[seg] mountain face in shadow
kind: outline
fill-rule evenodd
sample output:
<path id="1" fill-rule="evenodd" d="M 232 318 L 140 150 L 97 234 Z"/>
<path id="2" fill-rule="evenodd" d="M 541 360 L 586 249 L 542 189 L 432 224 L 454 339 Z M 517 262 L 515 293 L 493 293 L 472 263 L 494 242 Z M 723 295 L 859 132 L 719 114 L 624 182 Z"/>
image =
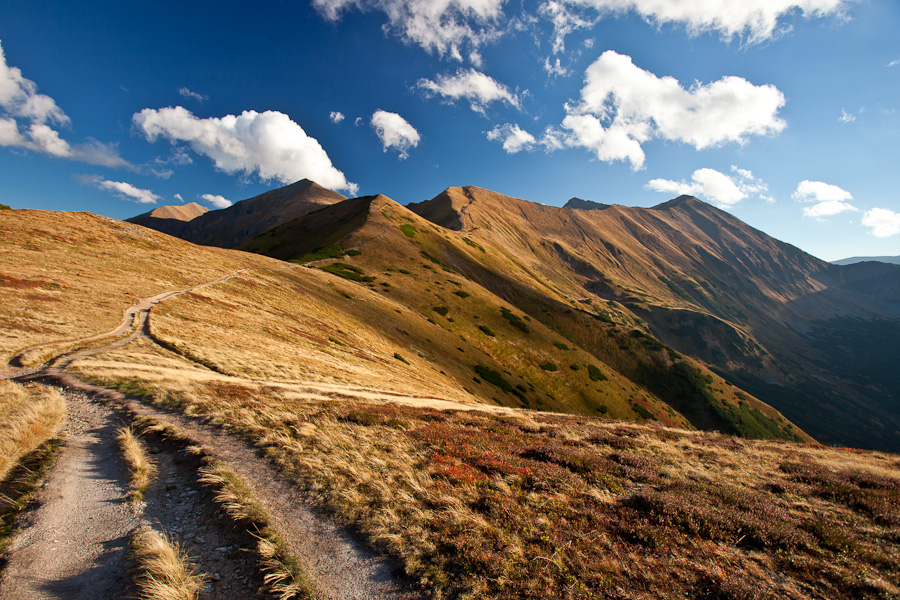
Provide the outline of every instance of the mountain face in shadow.
<path id="1" fill-rule="evenodd" d="M 343 195 L 324 188 L 309 180 L 304 179 L 284 187 L 269 191 L 252 198 L 238 202 L 227 208 L 205 212 L 189 220 L 169 216 L 170 212 L 177 207 L 162 207 L 150 212 L 127 220 L 138 224 L 202 245 L 231 248 L 261 233 L 319 208 L 346 199 Z M 169 209 L 169 213 L 160 210 Z"/>

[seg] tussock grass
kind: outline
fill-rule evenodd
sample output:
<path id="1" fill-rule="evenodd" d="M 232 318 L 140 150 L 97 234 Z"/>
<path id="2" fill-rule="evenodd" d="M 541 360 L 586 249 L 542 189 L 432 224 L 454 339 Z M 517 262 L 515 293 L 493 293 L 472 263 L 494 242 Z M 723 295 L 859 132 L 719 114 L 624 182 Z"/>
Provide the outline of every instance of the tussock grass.
<path id="1" fill-rule="evenodd" d="M 402 559 L 406 571 L 420 580 L 435 597 L 470 597 L 511 600 L 530 596 L 551 599 L 681 597 L 891 598 L 900 595 L 900 566 L 893 558 L 900 550 L 900 485 L 896 456 L 769 441 L 752 441 L 729 436 L 538 413 L 461 411 L 372 403 L 344 394 L 331 399 L 299 396 L 273 386 L 210 380 L 168 392 L 182 408 L 224 424 L 253 441 L 295 481 L 343 521 L 357 526 L 373 544 Z M 237 500 L 245 494 L 234 486 L 220 500 L 243 519 L 265 519 L 253 505 Z"/>
<path id="2" fill-rule="evenodd" d="M 135 563 L 136 582 L 140 592 L 138 597 L 142 600 L 197 600 L 204 580 L 196 572 L 196 568 L 179 545 L 164 534 L 148 528 L 138 529 L 132 536 L 130 554 Z"/>
<path id="3" fill-rule="evenodd" d="M 58 391 L 53 388 L 37 385 L 23 386 L 7 380 L 0 380 L 0 481 L 5 480 L 20 458 L 33 451 L 54 435 L 65 413 L 65 403 Z"/>
<path id="4" fill-rule="evenodd" d="M 130 490 L 127 497 L 133 502 L 138 502 L 142 499 L 145 492 L 155 474 L 155 466 L 153 462 L 148 456 L 145 446 L 134 434 L 131 428 L 121 428 L 117 434 L 117 440 L 130 471 Z"/>
<path id="5" fill-rule="evenodd" d="M 281 600 L 299 600 L 312 599 L 314 595 L 314 586 L 300 560 L 294 555 L 275 529 L 268 511 L 258 502 L 253 493 L 242 480 L 222 463 L 214 463 L 201 469 L 200 480 L 215 489 L 215 499 L 233 520 L 245 523 L 254 531 L 258 541 L 257 550 L 260 556 L 260 565 L 264 573 L 263 578 L 271 593 Z"/>

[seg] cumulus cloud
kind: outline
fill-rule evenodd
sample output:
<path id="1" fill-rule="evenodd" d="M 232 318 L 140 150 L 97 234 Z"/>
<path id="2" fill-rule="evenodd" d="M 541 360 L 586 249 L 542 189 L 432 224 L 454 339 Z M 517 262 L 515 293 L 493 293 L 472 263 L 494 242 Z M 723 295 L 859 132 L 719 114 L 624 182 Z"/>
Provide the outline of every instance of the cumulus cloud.
<path id="1" fill-rule="evenodd" d="M 473 110 L 483 114 L 488 104 L 495 102 L 503 102 L 516 108 L 520 106 L 518 97 L 505 86 L 486 74 L 470 68 L 466 70 L 458 70 L 454 75 L 444 74 L 438 76 L 435 81 L 423 78 L 417 82 L 417 86 L 429 95 L 439 95 L 447 99 L 451 102 L 462 99 L 467 100 Z"/>
<path id="2" fill-rule="evenodd" d="M 837 186 L 818 181 L 804 180 L 798 184 L 797 189 L 792 193 L 792 198 L 799 202 L 811 203 L 811 206 L 804 207 L 803 212 L 804 216 L 818 218 L 836 215 L 848 211 L 857 211 L 859 210 L 848 202 L 854 198 L 850 193 Z"/>
<path id="3" fill-rule="evenodd" d="M 332 111 L 329 113 L 329 117 L 332 122 L 336 124 L 339 123 L 345 119 L 345 115 L 338 111 Z"/>
<path id="4" fill-rule="evenodd" d="M 217 209 L 221 209 L 230 207 L 233 203 L 220 195 L 204 194 L 200 197 L 207 202 L 212 206 Z"/>
<path id="5" fill-rule="evenodd" d="M 307 135 L 300 125 L 293 121 L 285 114 L 275 111 L 245 111 L 239 115 L 229 115 L 219 118 L 199 118 L 181 106 L 158 109 L 145 109 L 133 116 L 134 125 L 152 142 L 161 137 L 173 143 L 185 142 L 194 152 L 211 158 L 217 169 L 227 173 L 257 174 L 263 180 L 275 179 L 286 184 L 306 177 L 328 188 L 356 193 L 358 185 L 348 182 L 343 173 L 334 167 L 329 157 L 317 140 Z"/>
<path id="6" fill-rule="evenodd" d="M 768 201 L 770 198 L 763 193 L 769 190 L 766 184 L 754 176 L 751 171 L 732 166 L 730 171 L 734 174 L 730 176 L 710 168 L 702 168 L 694 171 L 690 182 L 661 179 L 654 179 L 648 182 L 646 186 L 650 190 L 680 195 L 685 194 L 696 196 L 706 200 L 723 208 L 729 208 L 744 199 L 752 195 L 756 195 Z"/>
<path id="7" fill-rule="evenodd" d="M 388 20 L 384 30 L 397 34 L 407 43 L 415 44 L 430 52 L 435 52 L 441 56 L 448 55 L 457 60 L 462 60 L 462 51 L 467 48 L 474 50 L 486 43 L 499 37 L 504 29 L 510 26 L 509 20 L 504 20 L 502 8 L 505 0 L 313 0 L 312 5 L 324 19 L 337 22 L 347 10 L 378 11 L 384 13 Z"/>
<path id="8" fill-rule="evenodd" d="M 123 199 L 143 204 L 154 204 L 161 198 L 149 190 L 138 188 L 128 182 L 106 180 L 99 176 L 93 175 L 77 177 L 84 183 L 112 193 Z"/>
<path id="9" fill-rule="evenodd" d="M 186 87 L 182 87 L 178 89 L 178 93 L 183 97 L 187 99 L 195 100 L 199 102 L 203 102 L 208 100 L 210 98 L 208 96 L 193 91 Z"/>
<path id="10" fill-rule="evenodd" d="M 776 115 L 785 102 L 784 95 L 773 85 L 757 86 L 739 77 L 729 76 L 707 84 L 697 83 L 686 89 L 674 78 L 669 76 L 660 77 L 635 65 L 630 57 L 610 50 L 605 52 L 587 69 L 579 104 L 566 106 L 567 115 L 561 125 L 568 132 L 565 145 L 588 148 L 602 161 L 626 160 L 636 169 L 643 167 L 645 159 L 642 144 L 654 138 L 683 142 L 700 149 L 732 142 L 743 144 L 750 135 L 771 135 L 780 132 L 786 124 Z"/>
<path id="11" fill-rule="evenodd" d="M 635 12 L 649 22 L 659 26 L 670 23 L 683 25 L 692 36 L 707 32 L 717 32 L 727 41 L 739 35 L 749 43 L 758 43 L 774 37 L 780 32 L 779 23 L 784 17 L 799 13 L 806 18 L 836 16 L 843 17 L 845 9 L 856 0 L 705 0 L 701 2 L 661 0 L 567 0 L 570 4 L 594 8 L 603 16 Z"/>
<path id="12" fill-rule="evenodd" d="M 900 234 L 900 214 L 888 209 L 880 208 L 874 208 L 865 212 L 861 222 L 863 225 L 872 229 L 871 234 L 876 237 L 882 238 L 889 237 Z"/>
<path id="13" fill-rule="evenodd" d="M 420 140 L 420 135 L 417 130 L 398 114 L 378 109 L 371 117 L 371 124 L 382 144 L 385 152 L 390 148 L 396 148 L 399 152 L 399 159 L 407 159 L 409 150 L 417 146 Z"/>
<path id="14" fill-rule="evenodd" d="M 519 151 L 532 149 L 537 142 L 533 135 L 523 130 L 516 124 L 505 124 L 497 126 L 487 133 L 487 139 L 501 142 L 503 150 L 510 154 L 518 153 Z"/>
<path id="15" fill-rule="evenodd" d="M 37 92 L 37 84 L 23 76 L 20 69 L 8 65 L 0 44 L 0 146 L 17 147 L 58 157 L 104 166 L 117 167 L 130 165 L 119 156 L 115 146 L 103 144 L 91 139 L 82 144 L 71 144 L 63 139 L 57 130 L 49 125 L 70 126 L 70 119 L 51 97 Z"/>

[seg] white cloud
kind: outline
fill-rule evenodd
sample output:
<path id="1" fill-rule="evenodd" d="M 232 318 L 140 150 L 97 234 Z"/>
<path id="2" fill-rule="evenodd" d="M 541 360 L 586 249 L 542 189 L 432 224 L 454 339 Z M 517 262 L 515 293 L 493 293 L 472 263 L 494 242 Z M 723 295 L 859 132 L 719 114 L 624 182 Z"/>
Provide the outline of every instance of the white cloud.
<path id="1" fill-rule="evenodd" d="M 49 96 L 37 92 L 37 84 L 23 76 L 20 69 L 8 65 L 0 44 L 0 146 L 18 147 L 55 156 L 98 165 L 112 167 L 131 166 L 119 156 L 115 146 L 103 144 L 90 138 L 86 143 L 73 145 L 61 138 L 59 133 L 47 123 L 65 126 L 70 125 L 70 119 Z M 27 121 L 22 130 L 18 120 Z"/>
<path id="2" fill-rule="evenodd" d="M 846 112 L 846 110 L 842 108 L 841 113 L 842 113 L 838 120 L 845 123 L 849 123 L 855 121 L 856 117 L 852 114 Z"/>
<path id="3" fill-rule="evenodd" d="M 332 122 L 336 124 L 339 123 L 345 119 L 345 115 L 338 111 L 332 111 L 329 113 L 329 117 Z"/>
<path id="4" fill-rule="evenodd" d="M 201 102 L 207 101 L 209 98 L 208 96 L 192 91 L 186 87 L 182 87 L 178 89 L 178 93 L 183 97 L 189 99 L 195 100 Z"/>
<path id="5" fill-rule="evenodd" d="M 68 124 L 70 120 L 49 96 L 37 93 L 37 85 L 32 81 L 24 77 L 20 69 L 8 66 L 1 44 L 0 46 L 0 106 L 9 116 L 26 119 L 38 124 L 43 124 L 49 121 L 62 125 Z"/>
<path id="6" fill-rule="evenodd" d="M 173 197 L 180 202 L 184 202 L 184 200 L 180 193 L 175 193 Z"/>
<path id="7" fill-rule="evenodd" d="M 744 199 L 752 195 L 756 195 L 767 201 L 772 200 L 763 193 L 769 190 L 766 184 L 754 176 L 751 171 L 731 166 L 732 176 L 727 175 L 713 169 L 707 168 L 696 169 L 693 173 L 691 182 L 660 179 L 654 179 L 648 182 L 647 188 L 655 191 L 681 195 L 686 194 L 700 197 L 723 208 L 729 208 Z"/>
<path id="8" fill-rule="evenodd" d="M 889 67 L 894 67 L 900 65 L 900 59 L 896 59 L 889 62 L 886 66 Z"/>
<path id="9" fill-rule="evenodd" d="M 875 208 L 866 211 L 861 221 L 863 225 L 872 229 L 872 235 L 880 238 L 889 237 L 900 234 L 900 214 L 888 209 L 880 208 Z"/>
<path id="10" fill-rule="evenodd" d="M 544 70 L 551 76 L 567 76 L 570 72 L 569 70 L 561 65 L 560 58 L 556 57 L 555 62 L 551 62 L 549 57 L 546 57 L 544 63 Z"/>
<path id="11" fill-rule="evenodd" d="M 92 185 L 102 190 L 109 191 L 123 199 L 143 204 L 154 204 L 161 198 L 149 190 L 138 188 L 126 182 L 105 180 L 99 176 L 80 176 L 79 179 L 86 184 Z"/>
<path id="12" fill-rule="evenodd" d="M 344 12 L 354 8 L 363 11 L 377 10 L 382 12 L 388 17 L 384 30 L 398 34 L 405 42 L 418 45 L 429 52 L 435 52 L 441 56 L 448 55 L 461 61 L 463 48 L 475 49 L 497 38 L 510 26 L 509 19 L 504 21 L 502 7 L 506 0 L 312 0 L 312 5 L 323 18 L 332 21 L 338 21 Z"/>
<path id="13" fill-rule="evenodd" d="M 785 29 L 779 27 L 779 21 L 788 16 L 800 13 L 806 18 L 834 16 L 842 18 L 845 9 L 856 0 L 712 0 L 690 1 L 654 0 L 566 0 L 571 4 L 595 8 L 602 16 L 622 14 L 633 10 L 649 22 L 659 26 L 670 23 L 683 25 L 691 35 L 715 31 L 728 41 L 738 35 L 750 43 L 758 43 L 776 36 Z"/>
<path id="14" fill-rule="evenodd" d="M 200 198 L 206 201 L 212 206 L 217 209 L 227 208 L 232 205 L 232 202 L 220 195 L 207 194 L 203 194 Z"/>
<path id="15" fill-rule="evenodd" d="M 519 98 L 505 86 L 484 73 L 471 69 L 465 70 L 459 70 L 453 75 L 439 75 L 436 81 L 422 78 L 417 82 L 417 86 L 428 94 L 433 95 L 440 95 L 452 101 L 462 99 L 467 100 L 473 110 L 483 114 L 487 105 L 493 102 L 503 102 L 519 109 Z"/>
<path id="16" fill-rule="evenodd" d="M 565 51 L 565 37 L 579 29 L 585 29 L 594 26 L 594 21 L 584 18 L 573 13 L 563 4 L 556 0 L 549 0 L 539 7 L 538 14 L 553 24 L 554 36 L 552 44 L 552 53 L 557 54 Z"/>
<path id="17" fill-rule="evenodd" d="M 390 148 L 396 148 L 399 152 L 399 159 L 407 159 L 409 150 L 417 146 L 420 140 L 420 133 L 398 114 L 378 109 L 371 117 L 371 124 L 382 144 L 385 152 Z"/>
<path id="18" fill-rule="evenodd" d="M 218 169 L 227 173 L 257 174 L 263 180 L 276 179 L 286 184 L 306 177 L 330 189 L 350 191 L 355 194 L 359 186 L 347 181 L 343 173 L 334 167 L 329 157 L 317 140 L 307 135 L 305 131 L 285 114 L 275 111 L 245 111 L 239 115 L 229 115 L 219 118 L 199 118 L 181 106 L 158 109 L 145 109 L 133 116 L 133 122 L 151 142 L 162 136 L 173 143 L 185 142 L 197 153 L 211 158 Z"/>
<path id="19" fill-rule="evenodd" d="M 492 141 L 501 141 L 503 150 L 510 154 L 514 154 L 523 150 L 530 150 L 536 144 L 536 140 L 533 135 L 523 130 L 516 124 L 505 124 L 497 126 L 486 134 L 488 139 Z"/>
<path id="20" fill-rule="evenodd" d="M 804 207 L 803 212 L 804 216 L 818 218 L 836 215 L 848 211 L 858 211 L 858 209 L 849 203 L 853 198 L 850 193 L 837 186 L 817 181 L 804 180 L 798 184 L 797 189 L 793 192 L 792 197 L 796 201 L 806 203 L 812 203 L 812 206 Z"/>
<path id="21" fill-rule="evenodd" d="M 696 82 L 687 90 L 675 78 L 668 76 L 660 77 L 633 64 L 631 57 L 610 50 L 605 52 L 587 69 L 580 104 L 566 106 L 567 115 L 561 126 L 570 132 L 565 141 L 567 145 L 584 147 L 594 152 L 603 161 L 628 160 L 634 169 L 643 167 L 645 159 L 642 144 L 654 138 L 683 142 L 699 149 L 721 145 L 728 142 L 745 143 L 749 135 L 771 135 L 781 131 L 786 124 L 776 115 L 785 102 L 784 95 L 773 85 L 756 86 L 739 77 L 729 76 L 707 84 Z"/>

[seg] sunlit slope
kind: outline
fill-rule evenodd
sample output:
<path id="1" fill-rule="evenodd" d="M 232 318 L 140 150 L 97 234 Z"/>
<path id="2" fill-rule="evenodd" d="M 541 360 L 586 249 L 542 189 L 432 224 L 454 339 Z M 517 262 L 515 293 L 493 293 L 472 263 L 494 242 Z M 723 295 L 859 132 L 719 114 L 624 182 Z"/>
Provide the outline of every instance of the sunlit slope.
<path id="1" fill-rule="evenodd" d="M 245 268 L 268 268 L 280 266 L 275 260 L 230 250 L 202 247 L 128 223 L 91 214 L 27 210 L 0 210 L 0 331 L 0 351 L 4 365 L 13 354 L 29 346 L 96 335 L 113 329 L 121 322 L 124 310 L 138 298 L 147 297 L 169 290 L 180 289 Z"/>
<path id="2" fill-rule="evenodd" d="M 356 282 L 420 314 L 437 327 L 456 336 L 463 349 L 468 343 L 503 366 L 502 377 L 509 379 L 511 390 L 497 384 L 491 398 L 524 406 L 675 423 L 686 417 L 694 426 L 735 432 L 756 437 L 793 437 L 798 434 L 776 411 L 729 385 L 694 362 L 675 353 L 620 318 L 615 324 L 604 309 L 574 300 L 549 278 L 542 276 L 539 261 L 510 253 L 489 236 L 474 237 L 430 222 L 384 196 L 348 200 L 310 214 L 259 236 L 243 247 L 299 262 L 308 262 Z M 551 401 L 529 398 L 544 392 Z M 479 386 L 485 381 L 474 372 Z"/>

